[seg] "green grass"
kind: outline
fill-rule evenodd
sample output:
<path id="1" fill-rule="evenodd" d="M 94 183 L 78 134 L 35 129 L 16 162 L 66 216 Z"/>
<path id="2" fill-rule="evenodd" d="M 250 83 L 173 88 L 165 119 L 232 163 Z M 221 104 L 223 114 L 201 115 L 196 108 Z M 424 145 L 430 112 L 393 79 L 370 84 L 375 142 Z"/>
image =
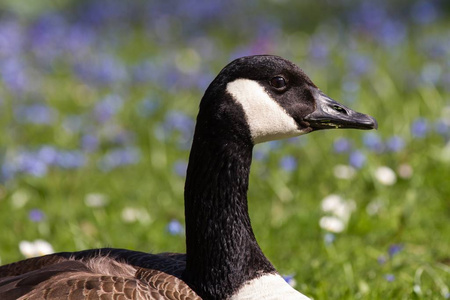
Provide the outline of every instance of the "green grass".
<path id="1" fill-rule="evenodd" d="M 366 132 L 346 130 L 323 131 L 282 143 L 269 151 L 267 145 L 257 145 L 254 149 L 267 152 L 265 160 L 254 159 L 250 181 L 249 204 L 251 219 L 257 239 L 264 252 L 282 274 L 295 274 L 298 290 L 315 299 L 441 299 L 449 297 L 450 269 L 450 156 L 449 134 L 445 137 L 433 130 L 431 124 L 441 118 L 450 118 L 443 108 L 449 109 L 449 90 L 445 86 L 426 82 L 413 83 L 410 75 L 420 76 L 421 69 L 430 59 L 417 49 L 428 32 L 444 36 L 449 25 L 444 21 L 429 25 L 427 30 L 414 27 L 405 42 L 392 48 L 380 46 L 368 38 L 358 35 L 352 49 L 345 34 L 331 25 L 325 27 L 325 33 L 343 35 L 331 48 L 328 62 L 323 64 L 311 57 L 302 41 L 314 35 L 314 31 L 299 32 L 286 26 L 280 35 L 272 37 L 273 44 L 280 46 L 272 51 L 299 64 L 319 87 L 331 97 L 357 110 L 374 116 L 379 122 L 378 136 L 385 140 L 394 135 L 404 138 L 405 146 L 401 151 L 376 153 L 362 144 Z M 163 139 L 156 138 L 169 111 L 181 111 L 194 119 L 202 92 L 198 87 L 185 87 L 175 80 L 172 89 L 153 82 L 94 86 L 76 77 L 67 62 L 60 60 L 49 70 L 39 73 L 39 100 L 31 93 L 19 97 L 4 86 L 0 86 L 0 160 L 3 164 L 21 149 L 36 149 L 46 144 L 63 149 L 78 149 L 83 134 L 90 131 L 99 137 L 100 145 L 94 152 L 88 153 L 85 166 L 73 169 L 50 167 L 44 177 L 18 173 L 13 179 L 0 181 L 0 263 L 4 264 L 25 258 L 19 251 L 19 241 L 42 239 L 48 241 L 56 251 L 72 251 L 98 247 L 124 248 L 152 252 L 184 252 L 184 235 L 170 235 L 165 227 L 173 218 L 183 223 L 183 192 L 184 178 L 174 173 L 174 162 L 188 160 L 188 149 L 178 147 L 181 134 L 176 131 Z M 171 67 L 175 54 L 165 53 L 175 45 L 157 46 L 143 29 L 137 25 L 123 43 L 107 50 L 130 66 L 145 59 L 157 62 L 159 70 Z M 321 200 L 331 194 L 337 194 L 354 201 L 356 206 L 344 231 L 336 234 L 333 243 L 325 243 L 326 232 L 318 225 L 322 215 Z M 105 132 L 109 125 L 132 133 L 129 142 L 140 150 L 140 162 L 105 171 L 98 169 L 98 162 L 108 150 L 118 147 Z M 243 33 L 242 42 L 235 41 L 233 34 L 222 28 L 208 30 L 211 40 L 222 45 L 222 52 L 215 59 L 202 57 L 200 72 L 215 74 L 229 61 L 230 52 L 250 42 L 250 38 Z M 367 157 L 366 163 L 351 180 L 337 179 L 332 171 L 337 164 L 348 164 L 348 153 L 338 154 L 333 151 L 333 142 L 339 138 L 347 138 Z M 15 116 L 17 105 L 39 101 L 57 111 L 57 118 L 49 125 L 39 125 L 20 122 Z M 342 88 L 348 69 L 346 62 L 349 50 L 372 58 L 372 68 L 358 79 L 360 87 L 352 96 Z M 93 120 L 92 111 L 100 99 L 111 93 L 117 93 L 125 99 L 121 110 L 104 124 Z M 413 173 L 410 178 L 398 177 L 395 185 L 387 186 L 377 181 L 373 172 L 380 166 L 388 166 L 396 172 L 402 163 L 411 166 Z M 419 117 L 427 119 L 431 128 L 424 138 L 413 137 L 410 124 Z M 83 132 L 64 130 L 64 123 L 69 115 L 84 115 Z M 160 104 L 155 111 L 142 118 L 137 108 L 141 100 L 146 97 Z M 93 193 L 103 194 L 108 200 L 105 206 L 89 208 L 85 203 L 86 196 Z M 278 162 L 288 154 L 298 161 L 297 169 L 291 172 L 281 169 Z M 140 219 L 126 223 L 122 216 L 125 208 L 134 208 L 141 212 Z M 32 222 L 28 213 L 37 207 L 46 215 L 41 222 Z M 446 57 L 432 61 L 448 72 Z M 178 41 L 179 49 L 196 48 L 188 42 Z M 389 250 L 392 245 L 401 245 L 401 251 L 390 256 Z M 380 209 L 372 214 L 367 211 L 375 203 Z M 292 45 L 300 45 L 298 53 L 292 49 Z"/>

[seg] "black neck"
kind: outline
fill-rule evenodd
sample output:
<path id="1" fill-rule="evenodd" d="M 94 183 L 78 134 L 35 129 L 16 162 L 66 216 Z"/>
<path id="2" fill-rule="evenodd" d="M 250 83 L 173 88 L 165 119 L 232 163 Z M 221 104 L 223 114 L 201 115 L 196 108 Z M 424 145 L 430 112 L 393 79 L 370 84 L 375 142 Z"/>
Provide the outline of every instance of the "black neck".
<path id="1" fill-rule="evenodd" d="M 196 130 L 192 147 L 187 174 L 185 190 L 186 240 L 187 248 L 187 261 L 185 279 L 199 295 L 207 299 L 222 299 L 228 297 L 241 286 L 244 282 L 264 273 L 275 272 L 274 268 L 264 255 L 257 243 L 251 227 L 248 211 L 247 198 L 248 185 L 253 146 L 251 142 L 244 142 L 235 136 L 229 140 L 218 139 L 217 136 L 209 136 Z"/>

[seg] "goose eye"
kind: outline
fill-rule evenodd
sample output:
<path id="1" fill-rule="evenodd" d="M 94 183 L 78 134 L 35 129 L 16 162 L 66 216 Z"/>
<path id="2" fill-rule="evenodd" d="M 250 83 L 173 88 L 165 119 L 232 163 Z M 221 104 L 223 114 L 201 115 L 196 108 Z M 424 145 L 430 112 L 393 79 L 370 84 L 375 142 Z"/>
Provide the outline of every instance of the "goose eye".
<path id="1" fill-rule="evenodd" d="M 271 86 L 278 89 L 284 88 L 286 86 L 286 82 L 284 78 L 280 76 L 273 77 L 270 81 Z"/>

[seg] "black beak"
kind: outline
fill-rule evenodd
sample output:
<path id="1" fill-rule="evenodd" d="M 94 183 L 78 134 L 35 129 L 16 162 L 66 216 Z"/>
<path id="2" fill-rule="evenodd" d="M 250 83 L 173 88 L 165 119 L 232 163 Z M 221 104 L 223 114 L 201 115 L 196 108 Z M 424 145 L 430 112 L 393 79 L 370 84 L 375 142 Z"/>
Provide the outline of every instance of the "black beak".
<path id="1" fill-rule="evenodd" d="M 336 128 L 350 128 L 368 130 L 373 129 L 377 129 L 378 127 L 377 121 L 371 116 L 354 111 L 335 101 L 319 91 L 315 96 L 316 108 L 313 112 L 305 117 L 304 121 L 308 122 L 313 130 Z"/>

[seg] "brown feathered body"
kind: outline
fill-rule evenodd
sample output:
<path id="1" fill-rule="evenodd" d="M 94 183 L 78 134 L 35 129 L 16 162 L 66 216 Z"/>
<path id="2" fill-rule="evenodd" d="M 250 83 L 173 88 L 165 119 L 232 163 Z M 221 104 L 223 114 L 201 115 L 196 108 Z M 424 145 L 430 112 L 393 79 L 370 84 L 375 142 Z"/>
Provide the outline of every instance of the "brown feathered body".
<path id="1" fill-rule="evenodd" d="M 23 299 L 35 300 L 40 299 L 74 299 L 152 299 L 191 300 L 202 299 L 181 279 L 185 266 L 185 255 L 172 253 L 152 254 L 128 250 L 103 248 L 70 253 L 66 252 L 53 254 L 42 257 L 33 258 L 0 267 L 0 299 L 4 300 Z"/>

